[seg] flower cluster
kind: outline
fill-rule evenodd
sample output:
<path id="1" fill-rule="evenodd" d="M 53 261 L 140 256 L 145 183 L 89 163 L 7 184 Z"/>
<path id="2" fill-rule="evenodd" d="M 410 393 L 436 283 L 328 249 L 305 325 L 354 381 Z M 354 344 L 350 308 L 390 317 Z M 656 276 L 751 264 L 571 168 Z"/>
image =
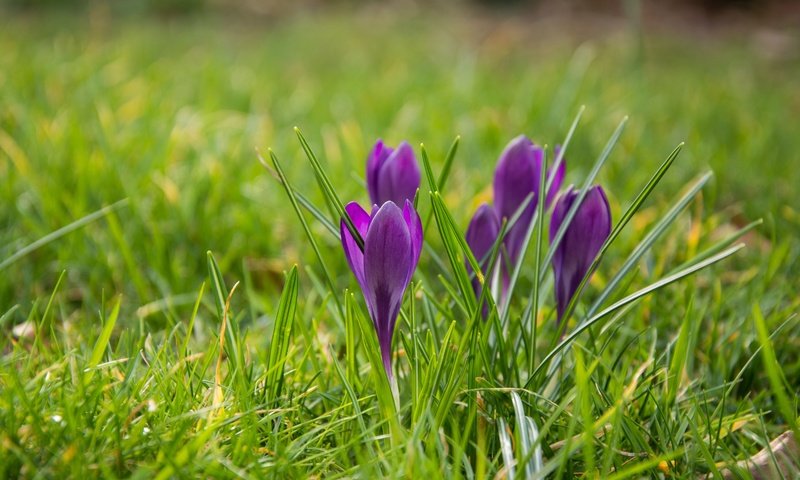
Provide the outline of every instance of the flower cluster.
<path id="1" fill-rule="evenodd" d="M 368 158 L 366 171 L 367 187 L 373 207 L 370 215 L 356 202 L 351 202 L 345 207 L 345 211 L 363 242 L 363 250 L 348 228 L 344 218 L 340 221 L 341 242 L 349 265 L 361 288 L 378 338 L 384 367 L 388 376 L 392 378 L 391 361 L 391 348 L 394 329 L 406 289 L 416 269 L 422 247 L 423 235 L 421 221 L 412 203 L 420 182 L 420 170 L 412 148 L 404 141 L 394 150 L 378 139 Z"/>
<path id="2" fill-rule="evenodd" d="M 546 187 L 540 184 L 544 157 L 543 150 L 522 134 L 510 142 L 500 156 L 495 172 L 493 185 L 494 195 L 494 206 L 482 204 L 473 216 L 466 234 L 466 241 L 483 270 L 488 268 L 488 255 L 497 240 L 502 221 L 509 221 L 517 214 L 517 219 L 507 232 L 503 240 L 500 266 L 502 286 L 501 298 L 505 298 L 509 280 L 509 266 L 521 261 L 520 254 L 537 207 L 541 189 Z M 597 185 L 591 187 L 576 211 L 553 255 L 553 264 L 558 320 L 562 318 L 569 303 L 590 267 L 611 230 L 611 219 L 609 206 L 603 188 Z M 545 209 L 549 209 L 556 199 L 550 224 L 549 236 L 552 244 L 558 231 L 579 194 L 572 186 L 568 187 L 567 191 L 557 196 L 565 175 L 566 162 L 562 159 L 555 172 L 546 172 L 545 178 L 549 180 L 550 186 L 545 195 Z M 480 295 L 480 286 L 477 281 L 472 280 L 476 295 Z M 559 146 L 554 153 L 559 156 Z"/>
<path id="3" fill-rule="evenodd" d="M 368 156 L 366 168 L 366 184 L 372 205 L 370 214 L 356 202 L 349 203 L 344 210 L 354 230 L 349 229 L 344 217 L 340 223 L 341 241 L 348 263 L 360 286 L 379 341 L 384 368 L 391 380 L 392 337 L 406 289 L 416 269 L 422 248 L 423 234 L 421 221 L 413 206 L 413 201 L 420 184 L 420 169 L 410 144 L 403 142 L 393 149 L 378 140 Z M 495 172 L 493 185 L 494 205 L 484 204 L 477 209 L 466 231 L 466 241 L 484 272 L 489 266 L 489 255 L 498 239 L 502 222 L 516 219 L 503 238 L 499 265 L 490 273 L 502 283 L 501 294 L 505 299 L 510 276 L 509 267 L 519 262 L 542 188 L 540 182 L 545 152 L 524 135 L 511 141 L 500 156 Z M 552 258 L 557 312 L 560 321 L 570 301 L 589 270 L 600 249 L 610 234 L 611 220 L 608 202 L 601 186 L 593 186 L 586 193 L 565 230 Z M 566 171 L 563 160 L 555 172 L 545 172 L 551 186 L 544 195 L 546 211 L 553 207 L 549 232 L 551 244 L 581 193 L 570 186 L 558 195 Z M 478 295 L 482 286 L 473 279 L 473 287 Z"/>
<path id="4" fill-rule="evenodd" d="M 496 169 L 493 183 L 494 197 L 494 206 L 484 204 L 479 207 L 472 219 L 467 230 L 466 237 L 467 242 L 483 270 L 488 268 L 488 254 L 497 239 L 501 222 L 511 220 L 520 208 L 520 215 L 505 235 L 500 263 L 502 274 L 502 297 L 505 298 L 510 275 L 508 266 L 517 263 L 538 203 L 541 173 L 544 155 L 544 151 L 523 134 L 511 141 L 501 154 Z M 563 180 L 566 164 L 562 162 L 555 174 L 551 187 L 546 196 L 546 203 L 549 208 Z M 480 286 L 473 280 L 476 295 L 480 295 Z"/>

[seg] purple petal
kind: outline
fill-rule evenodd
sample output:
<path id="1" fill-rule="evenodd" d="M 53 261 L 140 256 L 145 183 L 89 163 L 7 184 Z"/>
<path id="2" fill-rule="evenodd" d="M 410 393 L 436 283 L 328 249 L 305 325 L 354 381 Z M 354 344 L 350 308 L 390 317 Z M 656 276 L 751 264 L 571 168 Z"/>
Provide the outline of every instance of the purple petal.
<path id="1" fill-rule="evenodd" d="M 378 174 L 383 164 L 393 151 L 393 149 L 385 145 L 381 139 L 378 139 L 370 153 L 367 160 L 366 171 L 366 182 L 369 195 L 372 204 L 383 204 L 378 199 Z"/>
<path id="2" fill-rule="evenodd" d="M 391 202 L 386 202 L 374 216 L 365 240 L 364 259 L 364 271 L 365 283 L 363 291 L 377 333 L 385 368 L 391 377 L 391 344 L 395 323 L 399 312 L 409 276 L 415 265 L 411 234 L 400 207 Z"/>
<path id="3" fill-rule="evenodd" d="M 500 227 L 500 222 L 494 209 L 490 206 L 486 204 L 482 204 L 478 209 L 471 220 L 466 232 L 465 238 L 468 245 L 484 273 L 487 277 L 491 277 L 486 271 L 489 265 L 489 254 L 497 238 Z M 480 298 L 481 290 L 481 285 L 477 278 L 472 278 L 472 286 L 476 296 Z M 466 267 L 469 274 L 473 271 L 468 261 Z M 488 312 L 487 306 L 483 306 L 483 312 L 485 318 Z"/>
<path id="4" fill-rule="evenodd" d="M 340 222 L 340 234 L 345 255 L 349 265 L 362 289 L 365 287 L 364 264 L 364 255 L 351 233 L 343 218 Z M 345 211 L 351 220 L 363 239 L 365 239 L 367 234 L 371 219 L 369 214 L 356 202 L 350 202 L 345 206 Z"/>
<path id="5" fill-rule="evenodd" d="M 611 220 L 609 204 L 601 186 L 592 186 L 573 218 L 553 256 L 553 265 L 555 277 L 555 288 L 558 317 L 561 318 L 572 297 L 583 279 L 589 273 L 589 268 L 611 232 Z M 552 242 L 566 215 L 577 198 L 579 192 L 571 187 L 557 202 L 552 217 L 549 236 Z"/>
<path id="6" fill-rule="evenodd" d="M 387 201 L 391 201 L 398 205 L 403 205 L 406 200 L 413 200 L 420 183 L 421 173 L 412 148 L 407 142 L 402 142 L 388 157 L 380 168 L 377 175 L 377 204 L 381 205 Z"/>
<path id="7" fill-rule="evenodd" d="M 510 228 L 506 236 L 505 244 L 512 264 L 517 261 L 526 234 L 536 208 L 538 196 L 538 186 L 543 156 L 543 151 L 526 137 L 521 135 L 510 142 L 501 155 L 495 172 L 494 183 L 494 201 L 497 214 L 501 220 L 505 218 L 510 220 L 530 195 L 531 199 L 520 217 L 514 226 Z"/>
<path id="8" fill-rule="evenodd" d="M 494 243 L 497 239 L 500 227 L 500 222 L 494 209 L 490 206 L 486 204 L 482 204 L 478 209 L 472 218 L 466 232 L 465 238 L 467 243 L 476 259 L 480 264 L 481 268 L 484 269 L 489 260 L 488 256 Z"/>
<path id="9" fill-rule="evenodd" d="M 421 253 L 423 241 L 423 232 L 421 220 L 410 201 L 406 200 L 403 210 L 403 216 L 408 228 L 411 240 L 413 257 L 413 264 L 409 271 L 406 283 L 410 281 L 416 268 Z"/>

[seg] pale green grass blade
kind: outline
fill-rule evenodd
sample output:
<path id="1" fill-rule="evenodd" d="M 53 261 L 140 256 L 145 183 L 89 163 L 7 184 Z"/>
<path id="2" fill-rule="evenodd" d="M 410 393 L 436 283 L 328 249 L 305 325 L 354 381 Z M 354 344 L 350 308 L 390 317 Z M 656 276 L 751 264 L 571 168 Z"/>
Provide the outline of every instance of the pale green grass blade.
<path id="1" fill-rule="evenodd" d="M 304 195 L 300 192 L 294 190 L 294 194 L 299 204 L 303 207 L 338 240 L 340 240 L 340 233 L 336 225 Z M 263 158 L 259 152 L 257 152 L 259 162 L 271 175 L 275 180 L 283 186 L 281 177 Z"/>
<path id="2" fill-rule="evenodd" d="M 691 337 L 694 330 L 694 319 L 692 309 L 694 301 L 694 296 L 689 300 L 672 354 L 672 358 L 668 372 L 667 391 L 665 402 L 670 407 L 675 400 L 680 382 L 684 372 L 684 368 L 687 362 L 687 355 Z"/>
<path id="3" fill-rule="evenodd" d="M 501 452 L 504 465 L 505 477 L 509 480 L 515 480 L 515 469 L 516 459 L 514 455 L 513 444 L 510 436 L 507 430 L 507 424 L 501 417 L 498 421 L 498 432 Z"/>
<path id="4" fill-rule="evenodd" d="M 525 415 L 523 403 L 517 392 L 510 393 L 515 414 L 515 418 L 518 446 L 518 465 L 521 464 L 525 466 L 525 478 L 528 479 L 534 478 L 540 472 L 543 467 L 543 456 L 541 446 L 541 441 L 538 430 L 533 419 Z"/>

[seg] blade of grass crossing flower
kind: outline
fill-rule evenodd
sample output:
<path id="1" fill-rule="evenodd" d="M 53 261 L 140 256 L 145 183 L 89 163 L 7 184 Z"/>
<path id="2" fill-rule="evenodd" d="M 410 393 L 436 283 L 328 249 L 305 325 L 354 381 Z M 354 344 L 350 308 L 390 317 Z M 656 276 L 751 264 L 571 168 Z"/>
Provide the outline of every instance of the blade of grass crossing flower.
<path id="1" fill-rule="evenodd" d="M 629 207 L 615 225 L 594 259 L 569 302 L 564 314 L 564 318 L 570 317 L 590 276 L 602 259 L 608 249 L 643 203 L 649 196 L 674 162 L 684 144 L 679 144 L 667 158 L 648 181 Z M 646 240 L 651 244 L 657 237 L 679 214 L 682 208 L 672 208 L 653 231 L 654 235 Z M 687 203 L 702 187 L 710 176 L 710 172 L 700 179 L 690 191 L 691 195 L 682 197 Z M 566 322 L 561 322 L 558 337 L 566 327 Z M 629 271 L 637 261 L 632 261 L 629 265 L 625 265 Z M 638 252 L 634 251 L 638 257 L 644 254 L 646 249 Z"/>
<path id="2" fill-rule="evenodd" d="M 513 268 L 507 292 L 505 303 L 502 307 L 503 318 L 501 323 L 506 325 L 508 313 L 508 304 L 513 296 L 523 263 L 534 229 L 538 227 L 541 236 L 545 205 L 543 199 L 550 190 L 564 157 L 584 111 L 585 107 L 581 106 L 572 123 L 565 137 L 559 152 L 555 157 L 553 165 L 547 178 L 545 188 L 540 188 L 537 209 L 525 236 L 519 256 L 520 260 Z M 545 155 L 540 171 L 541 175 L 539 185 L 544 185 L 547 172 Z M 539 271 L 540 243 L 538 243 L 535 261 L 537 268 L 533 271 Z M 520 206 L 515 216 L 521 215 L 527 205 L 527 201 Z M 534 278 L 534 288 L 538 290 L 539 280 Z M 517 220 L 509 221 L 511 229 Z"/>
<path id="3" fill-rule="evenodd" d="M 274 167 L 280 178 L 282 184 L 287 195 L 309 241 L 320 265 L 337 307 L 340 317 L 344 317 L 344 311 L 340 301 L 337 295 L 333 294 L 336 290 L 327 266 L 317 244 L 315 237 L 311 231 L 309 226 L 299 207 L 294 191 L 285 174 L 277 157 L 271 149 L 269 153 Z"/>
<path id="4" fill-rule="evenodd" d="M 627 121 L 627 116 L 620 123 L 612 135 L 595 163 L 586 178 L 583 186 L 557 231 L 549 248 L 539 272 L 539 277 L 544 277 L 555 253 L 567 229 L 571 223 L 577 211 L 590 189 L 601 168 L 609 158 L 611 152 L 619 139 Z"/>
<path id="5" fill-rule="evenodd" d="M 299 128 L 295 127 L 295 132 L 308 159 L 312 166 L 318 183 L 326 198 L 333 206 L 337 215 L 344 220 L 347 227 L 359 247 L 363 252 L 364 244 L 364 240 L 348 215 L 345 214 L 344 205 L 338 195 L 319 161 L 313 151 L 300 131 Z M 281 175 L 282 179 L 286 177 Z"/>
<path id="6" fill-rule="evenodd" d="M 785 376 L 782 371 L 774 350 L 766 322 L 759 305 L 755 303 L 752 309 L 752 313 L 759 343 L 761 347 L 761 353 L 765 370 L 772 389 L 772 393 L 776 398 L 779 412 L 783 416 L 789 427 L 794 433 L 796 438 L 800 438 L 800 426 L 797 421 L 797 416 L 795 408 L 786 390 L 787 381 Z"/>
<path id="7" fill-rule="evenodd" d="M 709 172 L 699 178 L 660 219 L 656 225 L 650 229 L 643 239 L 637 245 L 597 298 L 588 311 L 589 316 L 595 313 L 609 297 L 627 275 L 644 255 L 675 220 L 678 216 L 703 188 L 711 177 L 713 173 Z M 656 172 L 624 214 L 623 219 L 630 219 L 649 195 L 674 161 L 678 153 L 678 146 Z M 615 227 L 610 236 L 615 238 L 622 229 Z M 598 257 L 604 254 L 610 242 L 607 242 Z"/>
<path id="8" fill-rule="evenodd" d="M 384 368 L 380 353 L 380 348 L 374 326 L 363 314 L 362 316 L 360 309 L 353 308 L 352 311 L 359 328 L 364 349 L 371 366 L 372 373 L 375 380 L 375 388 L 380 408 L 386 420 L 392 423 L 396 422 L 396 414 L 397 410 L 388 377 Z M 348 293 L 351 297 L 350 301 L 353 302 L 352 293 Z"/>
<path id="9" fill-rule="evenodd" d="M 431 193 L 431 201 L 432 207 L 442 242 L 455 275 L 455 279 L 461 295 L 459 298 L 463 299 L 466 303 L 467 311 L 472 311 L 475 307 L 475 296 L 465 267 L 459 255 L 459 250 L 464 250 L 460 245 L 457 233 L 453 233 L 451 226 L 446 217 L 443 211 L 444 207 L 435 193 Z M 476 268 L 475 271 L 480 273 L 480 268 Z M 473 268 L 477 267 L 476 261 Z M 474 262 L 474 256 L 471 255 Z M 481 276 L 481 284 L 483 280 Z"/>
<path id="10" fill-rule="evenodd" d="M 665 277 L 627 296 L 591 317 L 587 318 L 554 348 L 549 352 L 533 372 L 525 386 L 526 389 L 549 362 L 563 349 L 570 344 L 583 332 L 603 318 L 617 310 L 649 294 L 714 264 L 734 254 L 743 248 L 744 244 L 739 244 L 692 266 Z"/>
<path id="11" fill-rule="evenodd" d="M 542 242 L 543 244 L 544 227 L 545 193 L 549 191 L 549 181 L 548 185 L 545 189 L 540 189 L 537 207 L 536 217 L 536 221 L 532 223 L 531 229 L 535 227 L 537 232 L 534 253 L 534 272 L 538 272 L 540 269 Z M 534 361 L 535 351 L 536 319 L 538 318 L 539 302 L 540 277 L 538 275 L 534 277 L 532 293 L 529 304 L 531 311 L 531 338 L 528 349 L 528 372 L 532 371 Z M 508 314 L 508 305 L 519 274 L 522 262 L 518 262 L 511 280 L 507 302 L 503 309 L 503 314 L 506 318 Z M 546 154 L 542 163 L 540 185 L 541 185 L 545 175 L 546 170 Z M 532 232 L 529 232 L 523 245 L 522 256 L 523 259 L 529 243 L 529 237 Z M 560 161 L 563 156 L 563 149 L 559 154 L 556 163 Z M 555 176 L 551 175 L 550 182 Z M 558 166 L 553 169 L 554 174 Z"/>
<path id="12" fill-rule="evenodd" d="M 269 354 L 267 368 L 266 388 L 269 393 L 268 401 L 276 403 L 281 394 L 284 377 L 284 368 L 290 344 L 296 311 L 298 292 L 298 278 L 297 267 L 293 266 L 287 276 L 283 291 L 280 298 L 277 313 L 276 311 L 272 339 L 269 349 Z"/>

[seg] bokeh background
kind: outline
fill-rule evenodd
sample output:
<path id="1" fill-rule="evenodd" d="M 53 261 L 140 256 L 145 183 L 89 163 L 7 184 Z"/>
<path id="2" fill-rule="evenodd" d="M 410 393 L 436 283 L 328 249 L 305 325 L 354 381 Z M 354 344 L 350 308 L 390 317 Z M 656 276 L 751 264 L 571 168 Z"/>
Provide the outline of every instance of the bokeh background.
<path id="1" fill-rule="evenodd" d="M 600 178 L 609 191 L 617 215 L 676 144 L 687 142 L 677 163 L 638 222 L 644 227 L 692 179 L 712 168 L 716 176 L 693 215 L 710 220 L 709 229 L 728 232 L 763 216 L 765 225 L 749 239 L 753 246 L 741 269 L 764 256 L 765 249 L 783 248 L 778 265 L 788 273 L 797 254 L 800 228 L 800 167 L 797 121 L 800 116 L 800 7 L 791 1 L 495 1 L 411 2 L 202 0 L 2 0 L 0 6 L 0 248 L 4 258 L 103 207 L 123 201 L 112 213 L 43 245 L 4 268 L 0 294 L 3 305 L 27 305 L 49 295 L 63 270 L 75 308 L 94 308 L 112 293 L 123 293 L 138 306 L 165 299 L 172 305 L 190 304 L 206 273 L 206 250 L 214 250 L 224 269 L 248 278 L 269 304 L 287 266 L 311 258 L 282 190 L 258 162 L 256 152 L 272 148 L 282 158 L 297 189 L 317 201 L 321 199 L 292 128 L 298 126 L 316 149 L 344 196 L 364 201 L 363 170 L 365 155 L 376 138 L 426 144 L 436 165 L 456 135 L 462 139 L 447 199 L 464 228 L 476 205 L 491 198 L 490 179 L 498 154 L 510 139 L 521 133 L 550 146 L 561 142 L 581 105 L 586 108 L 567 157 L 570 182 L 580 182 L 618 123 L 629 115 L 627 128 Z M 337 248 L 335 239 L 323 235 L 332 256 Z"/>

